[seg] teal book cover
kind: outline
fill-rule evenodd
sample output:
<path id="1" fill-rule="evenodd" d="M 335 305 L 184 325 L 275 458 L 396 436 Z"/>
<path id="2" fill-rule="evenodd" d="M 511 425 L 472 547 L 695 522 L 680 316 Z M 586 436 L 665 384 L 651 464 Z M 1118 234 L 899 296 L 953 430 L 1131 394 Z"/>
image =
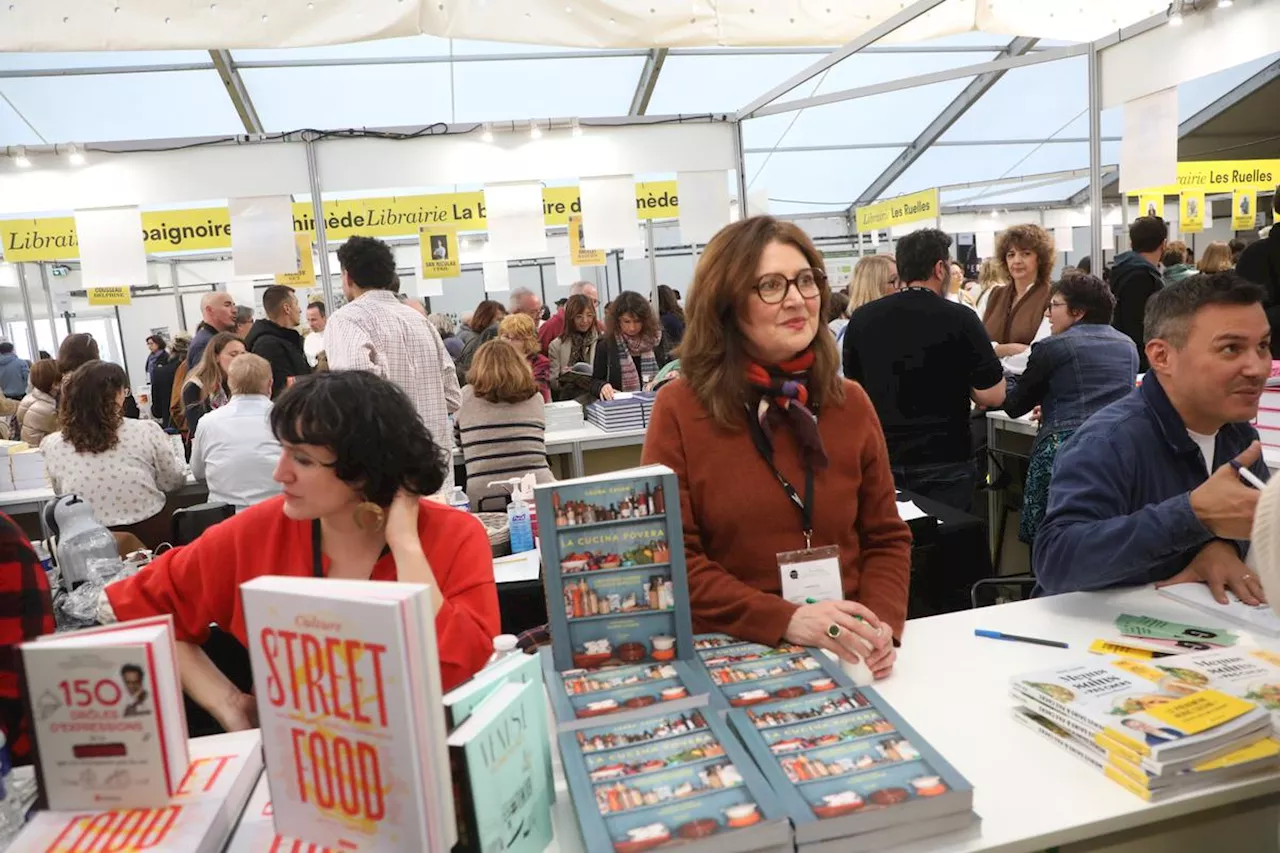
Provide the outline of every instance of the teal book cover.
<path id="1" fill-rule="evenodd" d="M 552 839 L 551 805 L 552 796 L 544 746 L 548 739 L 541 682 L 511 682 L 495 690 L 448 739 L 458 792 L 459 824 L 459 850 L 469 853 L 542 853 Z"/>
<path id="2" fill-rule="evenodd" d="M 818 695 L 854 686 L 835 661 L 819 650 L 786 643 L 775 647 L 737 640 L 722 634 L 701 634 L 694 637 L 694 645 L 697 662 L 714 688 L 711 705 L 718 710 L 749 707 L 789 700 L 808 695 Z"/>

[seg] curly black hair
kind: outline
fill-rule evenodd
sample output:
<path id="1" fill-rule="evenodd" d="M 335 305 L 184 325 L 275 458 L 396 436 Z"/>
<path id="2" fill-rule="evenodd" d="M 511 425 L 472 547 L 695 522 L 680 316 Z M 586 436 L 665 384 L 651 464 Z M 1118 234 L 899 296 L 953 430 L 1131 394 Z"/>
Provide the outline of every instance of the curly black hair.
<path id="1" fill-rule="evenodd" d="M 432 438 L 409 398 L 398 386 L 367 371 L 322 372 L 300 378 L 277 398 L 271 413 L 271 427 L 278 440 L 292 444 L 306 444 L 327 447 L 335 454 L 334 473 L 343 481 L 361 493 L 364 499 L 384 507 L 389 506 L 400 488 L 417 495 L 430 495 L 439 491 L 445 481 L 448 461 L 442 448 Z"/>
<path id="2" fill-rule="evenodd" d="M 338 249 L 337 254 L 341 269 L 347 273 L 353 283 L 362 290 L 385 290 L 398 291 L 398 279 L 394 257 L 390 247 L 384 242 L 375 238 L 356 235 L 351 237 Z"/>

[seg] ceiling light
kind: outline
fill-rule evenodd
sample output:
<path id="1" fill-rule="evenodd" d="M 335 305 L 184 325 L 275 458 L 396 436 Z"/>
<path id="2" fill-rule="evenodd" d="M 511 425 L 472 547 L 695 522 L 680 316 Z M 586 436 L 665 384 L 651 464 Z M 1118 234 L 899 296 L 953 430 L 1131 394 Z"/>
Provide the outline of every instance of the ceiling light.
<path id="1" fill-rule="evenodd" d="M 482 126 L 482 131 L 481 138 L 483 142 L 490 143 L 494 142 L 494 137 L 491 124 L 485 122 Z"/>
<path id="2" fill-rule="evenodd" d="M 80 166 L 85 165 L 86 159 L 82 151 L 78 145 L 72 143 L 67 148 L 67 154 L 68 162 L 74 166 Z"/>
<path id="3" fill-rule="evenodd" d="M 583 131 L 579 121 L 577 118 L 573 118 L 571 122 L 571 136 L 578 137 L 582 136 Z"/>
<path id="4" fill-rule="evenodd" d="M 1218 0 L 1217 8 L 1230 8 L 1233 4 L 1233 0 Z"/>
<path id="5" fill-rule="evenodd" d="M 15 166 L 19 168 L 30 168 L 32 164 L 31 160 L 27 157 L 25 148 L 22 146 L 18 146 L 12 150 L 11 155 Z"/>
<path id="6" fill-rule="evenodd" d="M 529 135 L 531 139 L 540 139 L 542 135 L 542 132 L 536 121 L 531 121 Z"/>

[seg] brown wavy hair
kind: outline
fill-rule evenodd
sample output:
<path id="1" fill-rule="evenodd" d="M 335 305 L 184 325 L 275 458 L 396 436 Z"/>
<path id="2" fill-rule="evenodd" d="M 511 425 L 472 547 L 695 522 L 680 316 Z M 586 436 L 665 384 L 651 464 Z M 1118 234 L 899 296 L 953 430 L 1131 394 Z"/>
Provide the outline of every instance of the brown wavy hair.
<path id="1" fill-rule="evenodd" d="M 492 403 L 521 403 L 539 393 L 528 360 L 513 347 L 500 340 L 491 340 L 478 348 L 467 376 L 467 381 L 476 396 Z"/>
<path id="2" fill-rule="evenodd" d="M 56 360 L 60 372 L 65 378 L 83 364 L 100 358 L 99 346 L 93 337 L 87 333 L 76 333 L 67 336 L 60 344 Z"/>
<path id="3" fill-rule="evenodd" d="M 749 401 L 746 369 L 750 361 L 740 323 L 749 299 L 757 298 L 754 288 L 761 255 L 768 244 L 775 241 L 798 249 L 810 267 L 825 272 L 823 258 L 806 233 L 794 224 L 767 216 L 757 216 L 728 225 L 714 236 L 698 262 L 686 306 L 686 332 L 681 345 L 680 373 L 717 424 L 730 430 L 745 427 L 743 408 Z M 844 393 L 838 370 L 840 358 L 832 331 L 821 321 L 811 348 L 815 357 L 808 385 L 810 403 L 814 406 L 843 401 Z M 821 283 L 819 318 L 825 316 L 832 296 L 825 277 Z"/>
<path id="4" fill-rule="evenodd" d="M 240 343 L 243 347 L 243 340 L 231 332 L 219 332 L 209 340 L 200 360 L 187 376 L 186 383 L 194 383 L 200 388 L 199 399 L 202 402 L 220 388 L 229 394 L 228 376 L 219 363 L 218 358 L 230 343 Z"/>
<path id="5" fill-rule="evenodd" d="M 1008 268 L 1007 255 L 1012 248 L 1034 251 L 1037 256 L 1037 271 L 1035 283 L 1050 283 L 1055 260 L 1055 244 L 1052 235 L 1038 224 L 1023 224 L 1010 227 L 999 235 L 996 248 L 996 257 L 1008 282 L 1013 283 L 1013 278 Z"/>
<path id="6" fill-rule="evenodd" d="M 477 333 L 485 331 L 488 327 L 501 320 L 507 312 L 502 303 L 494 300 L 483 300 L 477 306 L 473 313 L 470 328 Z"/>
<path id="7" fill-rule="evenodd" d="M 58 422 L 63 436 L 77 452 L 93 454 L 103 453 L 115 447 L 119 440 L 118 434 L 123 418 L 122 406 L 116 400 L 119 392 L 128 388 L 128 379 L 123 369 L 115 363 L 93 360 L 84 364 L 65 378 L 58 406 Z"/>
<path id="8" fill-rule="evenodd" d="M 620 318 L 625 314 L 631 314 L 642 324 L 641 336 L 652 338 L 658 337 L 660 326 L 659 316 L 645 297 L 635 291 L 623 291 L 611 304 L 607 314 L 605 336 L 611 340 L 621 334 Z"/>

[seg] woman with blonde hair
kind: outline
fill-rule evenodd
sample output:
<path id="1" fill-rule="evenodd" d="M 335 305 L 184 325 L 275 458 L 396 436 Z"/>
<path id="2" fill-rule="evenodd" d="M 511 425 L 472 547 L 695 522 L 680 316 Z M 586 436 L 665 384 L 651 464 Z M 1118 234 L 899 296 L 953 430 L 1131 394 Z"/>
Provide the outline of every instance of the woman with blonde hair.
<path id="1" fill-rule="evenodd" d="M 206 413 L 227 403 L 231 396 L 228 381 L 228 370 L 232 360 L 246 351 L 242 339 L 229 332 L 219 332 L 211 338 L 195 368 L 187 374 L 181 393 L 189 439 L 194 439 L 200 418 Z"/>
<path id="2" fill-rule="evenodd" d="M 514 347 L 501 341 L 489 341 L 476 351 L 456 416 L 459 439 L 467 475 L 466 490 L 474 510 L 501 509 L 503 505 L 482 506 L 483 501 L 509 494 L 509 489 L 495 483 L 532 473 L 539 484 L 554 480 L 547 463 L 545 440 L 545 409 L 528 362 Z"/>
<path id="3" fill-rule="evenodd" d="M 514 347 L 521 356 L 527 359 L 531 372 L 544 403 L 551 401 L 550 383 L 551 367 L 549 358 L 541 353 L 541 345 L 537 338 L 536 327 L 532 318 L 522 313 L 513 313 L 503 317 L 499 324 L 498 339 L 504 341 Z"/>
<path id="4" fill-rule="evenodd" d="M 861 258 L 855 266 L 849 286 L 849 304 L 847 312 L 849 314 L 866 304 L 887 295 L 898 288 L 898 280 L 895 256 L 887 254 L 878 254 Z"/>
<path id="5" fill-rule="evenodd" d="M 698 263 L 686 308 L 688 323 L 681 349 L 681 376 L 658 392 L 641 462 L 667 465 L 677 473 L 694 631 L 722 631 L 743 639 L 775 646 L 782 641 L 825 648 L 848 662 L 864 660 L 877 678 L 890 674 L 895 660 L 893 638 L 901 636 L 906 615 L 911 533 L 898 516 L 887 450 L 877 414 L 863 388 L 838 376 L 839 352 L 823 317 L 830 298 L 822 255 L 796 224 L 760 215 L 726 226 L 709 242 Z M 832 547 L 838 556 L 832 593 L 802 604 L 784 594 L 776 555 L 809 547 Z"/>
<path id="6" fill-rule="evenodd" d="M 972 305 L 980 317 L 984 315 L 989 297 L 993 288 L 999 285 L 1007 284 L 1008 280 L 1004 274 L 1002 265 L 995 257 L 984 259 L 980 266 L 979 275 L 974 287 L 967 290 Z"/>
<path id="7" fill-rule="evenodd" d="M 1211 274 L 1231 269 L 1234 265 L 1229 244 L 1223 241 L 1213 241 L 1203 252 L 1197 266 L 1198 271 L 1203 274 Z"/>

